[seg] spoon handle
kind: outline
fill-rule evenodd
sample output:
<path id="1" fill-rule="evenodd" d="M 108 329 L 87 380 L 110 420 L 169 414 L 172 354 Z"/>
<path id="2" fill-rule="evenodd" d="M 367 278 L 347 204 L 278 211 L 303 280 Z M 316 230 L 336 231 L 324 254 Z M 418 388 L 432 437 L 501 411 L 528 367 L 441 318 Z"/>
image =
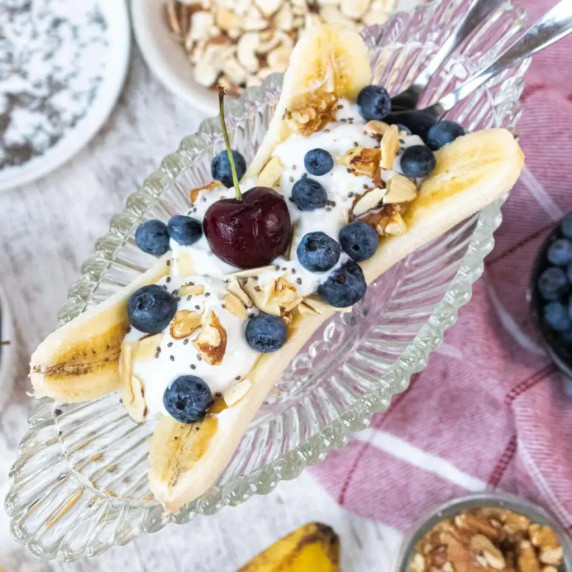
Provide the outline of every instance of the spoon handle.
<path id="1" fill-rule="evenodd" d="M 572 31 L 572 0 L 561 0 L 539 20 L 520 38 L 505 51 L 492 63 L 485 69 L 442 98 L 440 101 L 425 110 L 441 117 L 469 94 L 493 77 L 520 60 L 530 56 L 557 41 Z"/>
<path id="2" fill-rule="evenodd" d="M 494 10 L 503 3 L 504 0 L 476 0 L 467 14 L 455 31 L 447 39 L 412 85 L 416 89 L 423 91 L 441 67 L 443 63 L 448 57 L 471 33 L 477 29 L 485 18 Z"/>

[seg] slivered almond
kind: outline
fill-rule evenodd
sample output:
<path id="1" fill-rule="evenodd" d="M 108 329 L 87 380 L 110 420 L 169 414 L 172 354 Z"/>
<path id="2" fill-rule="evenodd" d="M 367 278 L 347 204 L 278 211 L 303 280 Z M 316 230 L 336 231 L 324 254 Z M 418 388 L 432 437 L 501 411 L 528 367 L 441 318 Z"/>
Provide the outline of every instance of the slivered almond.
<path id="1" fill-rule="evenodd" d="M 221 364 L 226 353 L 227 339 L 226 331 L 213 311 L 210 311 L 206 318 L 204 325 L 196 339 L 192 342 L 202 358 L 207 364 L 216 366 Z"/>
<path id="2" fill-rule="evenodd" d="M 248 316 L 246 309 L 242 301 L 238 297 L 231 293 L 227 293 L 223 298 L 225 308 L 231 313 L 237 317 L 246 320 Z"/>
<path id="3" fill-rule="evenodd" d="M 385 132 L 383 135 L 380 146 L 381 150 L 381 155 L 380 166 L 384 169 L 392 170 L 396 155 L 400 148 L 398 127 L 395 125 L 391 125 Z"/>
<path id="4" fill-rule="evenodd" d="M 246 306 L 250 308 L 253 304 L 252 301 L 244 290 L 237 277 L 230 277 L 227 287 L 227 290 L 234 295 Z"/>
<path id="5" fill-rule="evenodd" d="M 384 198 L 384 203 L 388 204 L 405 202 L 413 200 L 417 197 L 417 187 L 410 179 L 396 172 L 391 179 L 387 182 L 387 193 Z"/>
<path id="6" fill-rule="evenodd" d="M 367 192 L 360 197 L 358 199 L 354 205 L 352 211 L 352 215 L 355 217 L 362 215 L 369 211 L 378 207 L 386 194 L 386 189 L 375 188 Z"/>
<path id="7" fill-rule="evenodd" d="M 243 287 L 245 291 L 257 308 L 266 313 L 278 316 L 282 315 L 279 303 L 270 295 L 274 288 L 273 282 L 270 282 L 262 286 L 258 284 L 258 282 L 251 278 L 249 278 L 244 282 Z"/>
<path id="8" fill-rule="evenodd" d="M 128 390 L 122 393 L 124 403 L 131 418 L 137 423 L 141 423 L 147 418 L 147 406 L 145 397 L 144 386 L 140 378 L 135 375 L 131 375 L 131 377 Z"/>
<path id="9" fill-rule="evenodd" d="M 170 324 L 170 334 L 175 339 L 182 339 L 187 337 L 200 327 L 202 322 L 202 317 L 198 312 L 186 310 L 177 311 Z"/>
<path id="10" fill-rule="evenodd" d="M 257 183 L 259 186 L 272 187 L 278 183 L 284 169 L 284 165 L 278 156 L 273 156 L 266 164 L 258 176 Z"/>
<path id="11" fill-rule="evenodd" d="M 383 136 L 386 131 L 391 127 L 386 123 L 381 121 L 375 120 L 369 120 L 365 125 L 365 130 L 368 135 L 375 137 L 379 137 Z"/>
<path id="12" fill-rule="evenodd" d="M 199 284 L 184 284 L 179 290 L 179 297 L 195 296 L 199 296 L 204 294 L 205 290 L 204 286 Z"/>
<path id="13" fill-rule="evenodd" d="M 186 251 L 181 251 L 176 254 L 175 259 L 175 264 L 177 273 L 181 277 L 188 277 L 194 273 L 194 267 L 190 256 Z"/>
<path id="14" fill-rule="evenodd" d="M 223 398 L 225 402 L 228 406 L 232 406 L 243 398 L 253 385 L 249 380 L 245 378 L 232 386 L 223 393 Z"/>
<path id="15" fill-rule="evenodd" d="M 163 336 L 162 332 L 158 334 L 147 336 L 140 339 L 135 349 L 134 356 L 134 360 L 139 361 L 148 361 L 152 359 L 161 343 Z"/>

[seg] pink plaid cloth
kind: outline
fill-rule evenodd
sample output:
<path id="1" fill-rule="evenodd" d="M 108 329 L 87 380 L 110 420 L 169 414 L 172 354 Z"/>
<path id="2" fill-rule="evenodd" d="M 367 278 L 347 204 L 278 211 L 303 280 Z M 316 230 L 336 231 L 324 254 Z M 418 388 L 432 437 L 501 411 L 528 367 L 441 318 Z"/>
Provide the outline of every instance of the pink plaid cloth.
<path id="1" fill-rule="evenodd" d="M 425 371 L 413 377 L 410 389 L 396 397 L 388 411 L 375 416 L 370 428 L 356 436 L 345 449 L 330 454 L 324 464 L 314 469 L 314 474 L 336 500 L 350 511 L 400 529 L 408 528 L 426 508 L 452 497 L 494 488 L 523 495 L 549 508 L 567 527 L 572 529 L 572 399 L 564 393 L 561 376 L 542 349 L 532 328 L 526 297 L 527 286 L 533 260 L 544 238 L 560 217 L 572 207 L 572 35 L 534 57 L 522 99 L 524 111 L 519 126 L 527 167 L 503 209 L 504 222 L 496 234 L 496 249 L 487 257 L 484 276 L 475 284 L 472 300 L 461 311 L 457 324 L 447 332 L 444 345 L 433 354 Z M 522 0 L 532 22 L 554 4 L 555 0 Z"/>

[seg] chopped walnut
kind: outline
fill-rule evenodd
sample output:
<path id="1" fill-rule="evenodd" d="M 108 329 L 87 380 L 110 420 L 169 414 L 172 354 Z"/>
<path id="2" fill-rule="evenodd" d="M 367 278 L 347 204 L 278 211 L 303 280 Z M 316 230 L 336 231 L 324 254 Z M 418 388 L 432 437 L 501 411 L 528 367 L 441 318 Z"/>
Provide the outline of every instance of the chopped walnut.
<path id="1" fill-rule="evenodd" d="M 530 518 L 499 507 L 485 507 L 468 510 L 439 522 L 418 542 L 409 564 L 408 572 L 554 572 L 562 562 L 563 554 L 556 535 L 550 527 L 530 523 Z M 506 523 L 510 523 L 507 530 Z"/>
<path id="2" fill-rule="evenodd" d="M 373 179 L 376 175 L 379 169 L 379 165 L 381 154 L 381 150 L 378 148 L 369 148 L 358 146 L 350 149 L 340 158 L 340 162 L 348 167 L 348 168 L 355 176 L 368 176 Z"/>
<path id="3" fill-rule="evenodd" d="M 335 119 L 337 110 L 338 99 L 335 94 L 328 92 L 319 92 L 304 99 L 303 104 L 286 111 L 285 118 L 287 123 L 293 130 L 302 135 L 308 136 L 324 128 L 327 124 Z"/>
<path id="4" fill-rule="evenodd" d="M 221 365 L 226 351 L 227 341 L 227 336 L 226 331 L 222 326 L 218 318 L 212 310 L 207 316 L 203 324 L 203 326 L 199 334 L 193 342 L 193 344 L 198 351 L 203 360 L 210 365 Z"/>
<path id="5" fill-rule="evenodd" d="M 407 229 L 401 213 L 402 211 L 400 205 L 396 204 L 388 204 L 377 210 L 368 213 L 364 216 L 358 219 L 374 227 L 380 236 L 393 235 L 399 235 L 404 234 Z"/>

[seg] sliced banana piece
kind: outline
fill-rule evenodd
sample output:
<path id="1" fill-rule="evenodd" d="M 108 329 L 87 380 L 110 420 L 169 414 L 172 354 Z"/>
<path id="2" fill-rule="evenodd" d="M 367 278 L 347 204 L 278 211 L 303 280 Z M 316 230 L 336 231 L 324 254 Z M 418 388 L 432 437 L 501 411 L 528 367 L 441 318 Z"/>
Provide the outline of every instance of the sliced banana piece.
<path id="1" fill-rule="evenodd" d="M 93 399 L 119 388 L 119 361 L 123 339 L 129 327 L 127 312 L 127 302 L 132 293 L 143 285 L 154 283 L 168 273 L 169 254 L 166 254 L 138 279 L 104 302 L 88 310 L 52 333 L 43 341 L 31 357 L 30 376 L 36 397 L 49 397 L 59 402 L 68 403 Z"/>
<path id="2" fill-rule="evenodd" d="M 265 137 L 257 153 L 245 174 L 245 178 L 256 176 L 268 160 L 276 144 L 285 139 L 292 131 L 283 118 L 287 111 L 303 108 L 305 103 L 315 97 L 317 93 L 332 93 L 341 98 L 355 99 L 360 90 L 369 83 L 371 77 L 369 56 L 365 44 L 358 34 L 344 27 L 333 24 L 324 24 L 308 29 L 302 34 L 291 55 L 289 67 L 284 76 L 281 96 Z"/>

